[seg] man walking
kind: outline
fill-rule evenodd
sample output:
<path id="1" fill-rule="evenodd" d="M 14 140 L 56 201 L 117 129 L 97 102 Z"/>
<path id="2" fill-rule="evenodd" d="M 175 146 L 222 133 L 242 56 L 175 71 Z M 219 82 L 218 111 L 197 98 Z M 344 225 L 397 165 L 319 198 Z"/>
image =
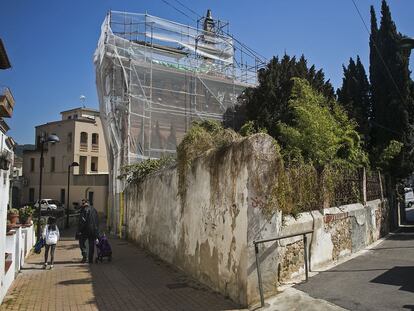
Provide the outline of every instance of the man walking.
<path id="1" fill-rule="evenodd" d="M 93 263 L 94 252 L 95 242 L 99 235 L 99 224 L 98 215 L 96 210 L 93 206 L 89 206 L 88 201 L 84 199 L 82 203 L 80 211 L 79 220 L 78 230 L 76 235 L 79 240 L 79 246 L 81 251 L 82 257 L 82 263 L 84 263 L 88 260 L 89 263 Z M 86 241 L 88 241 L 88 252 L 86 246 Z"/>

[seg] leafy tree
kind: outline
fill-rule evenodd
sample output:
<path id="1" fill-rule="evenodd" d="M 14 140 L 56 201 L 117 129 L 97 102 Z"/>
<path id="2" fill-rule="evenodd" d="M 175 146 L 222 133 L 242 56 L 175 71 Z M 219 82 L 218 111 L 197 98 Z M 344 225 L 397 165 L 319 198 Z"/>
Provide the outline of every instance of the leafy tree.
<path id="1" fill-rule="evenodd" d="M 337 89 L 338 101 L 344 108 L 347 111 L 349 118 L 353 119 L 358 123 L 357 130 L 362 136 L 366 146 L 369 139 L 370 126 L 369 126 L 371 111 L 370 86 L 364 67 L 358 55 L 356 61 L 356 63 L 351 57 L 347 67 L 343 66 L 344 75 L 341 89 Z"/>
<path id="2" fill-rule="evenodd" d="M 402 36 L 398 31 L 392 19 L 390 10 L 385 0 L 383 0 L 381 8 L 382 15 L 379 29 L 378 27 L 374 10 L 371 6 L 370 64 L 370 75 L 372 99 L 372 121 L 371 142 L 372 148 L 371 152 L 374 163 L 381 165 L 380 155 L 390 144 L 393 139 L 403 144 L 402 150 L 389 165 L 389 171 L 395 178 L 403 178 L 412 172 L 414 167 L 413 154 L 413 95 L 410 90 L 412 83 L 409 70 L 409 53 L 402 51 L 399 45 Z"/>
<path id="3" fill-rule="evenodd" d="M 306 161 L 314 164 L 318 171 L 321 171 L 325 166 L 333 164 L 345 164 L 353 167 L 367 164 L 367 158 L 361 147 L 359 134 L 355 131 L 356 124 L 348 118 L 346 112 L 335 102 L 328 103 L 324 95 L 313 89 L 309 82 L 303 79 L 294 78 L 291 95 L 288 104 L 292 111 L 292 119 L 287 123 L 280 121 L 277 126 L 280 133 L 280 139 L 286 152 L 298 154 Z"/>
<path id="4" fill-rule="evenodd" d="M 290 111 L 288 103 L 293 85 L 292 77 L 302 78 L 308 81 L 313 88 L 325 95 L 328 100 L 333 100 L 335 96 L 332 86 L 329 81 L 325 81 L 323 70 L 316 70 L 314 65 L 308 68 L 306 58 L 302 55 L 297 61 L 296 57 L 292 57 L 285 55 L 280 59 L 277 57 L 273 57 L 264 69 L 261 69 L 258 74 L 258 79 L 259 85 L 254 88 L 249 88 L 240 96 L 239 100 L 241 104 L 234 110 L 228 111 L 225 115 L 226 120 L 225 125 L 233 128 L 238 131 L 245 121 L 255 121 L 257 128 L 263 128 L 267 129 L 270 135 L 276 138 L 278 136 L 276 124 L 280 121 L 284 122 L 290 119 Z M 229 118 L 233 114 L 233 119 Z"/>

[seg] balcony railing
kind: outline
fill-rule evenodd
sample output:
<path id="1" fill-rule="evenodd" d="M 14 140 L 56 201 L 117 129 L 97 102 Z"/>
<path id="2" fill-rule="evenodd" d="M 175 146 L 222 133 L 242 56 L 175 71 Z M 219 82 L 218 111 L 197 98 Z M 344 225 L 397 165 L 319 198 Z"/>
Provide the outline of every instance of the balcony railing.
<path id="1" fill-rule="evenodd" d="M 80 151 L 87 152 L 88 150 L 88 144 L 86 143 L 82 143 L 81 141 L 80 146 Z"/>
<path id="2" fill-rule="evenodd" d="M 4 117 L 9 118 L 12 116 L 15 102 L 12 94 L 9 88 L 5 87 L 0 87 L 0 117 Z"/>
<path id="3" fill-rule="evenodd" d="M 99 152 L 99 145 L 97 144 L 92 144 L 92 149 L 91 147 L 92 152 Z"/>

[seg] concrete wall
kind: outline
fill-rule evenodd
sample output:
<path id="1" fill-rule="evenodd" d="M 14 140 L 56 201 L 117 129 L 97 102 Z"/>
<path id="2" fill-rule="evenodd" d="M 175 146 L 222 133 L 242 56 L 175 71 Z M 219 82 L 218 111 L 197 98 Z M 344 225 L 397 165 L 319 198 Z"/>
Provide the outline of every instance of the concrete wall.
<path id="1" fill-rule="evenodd" d="M 186 194 L 182 199 L 178 194 L 178 174 L 176 168 L 169 169 L 150 177 L 139 186 L 131 186 L 125 191 L 126 209 L 128 222 L 127 227 L 128 237 L 165 260 L 179 267 L 197 279 L 241 304 L 248 304 L 246 293 L 248 257 L 249 247 L 247 243 L 248 213 L 249 203 L 253 198 L 266 192 L 267 183 L 272 184 L 270 174 L 272 167 L 277 164 L 271 139 L 262 135 L 257 135 L 233 145 L 229 148 L 196 160 L 186 176 L 187 184 Z M 265 226 L 276 230 L 276 223 Z M 259 213 L 258 209 L 252 213 Z"/>
<path id="2" fill-rule="evenodd" d="M 304 213 L 296 220 L 288 217 L 283 220 L 280 212 L 266 213 L 269 193 L 275 181 L 277 169 L 281 164 L 274 151 L 272 140 L 266 135 L 258 134 L 236 143 L 229 147 L 196 159 L 186 175 L 186 193 L 182 196 L 178 195 L 179 178 L 176 166 L 151 175 L 139 185 L 129 185 L 125 191 L 126 231 L 128 238 L 165 260 L 182 269 L 193 277 L 242 305 L 251 305 L 258 300 L 257 273 L 254 252 L 253 241 L 278 236 L 285 233 L 294 233 L 314 228 L 315 232 L 313 238 L 309 237 L 311 256 L 313 267 L 335 260 L 367 245 L 379 237 L 381 229 L 380 220 L 386 209 L 382 207 L 381 202 L 372 202 L 366 207 L 359 205 L 324 210 L 324 215 L 319 212 Z M 259 248 L 262 275 L 266 294 L 275 293 L 276 287 L 279 283 L 293 278 L 303 273 L 303 248 L 298 237 L 278 243 L 267 243 Z"/>
<path id="3" fill-rule="evenodd" d="M 279 231 L 275 236 L 288 235 L 313 230 L 313 234 L 308 234 L 308 248 L 309 260 L 311 269 L 319 269 L 366 247 L 389 232 L 389 211 L 388 202 L 379 199 L 367 202 L 366 207 L 359 203 L 325 209 L 321 212 L 315 211 L 301 214 L 295 219 L 289 216 L 285 217 Z M 259 255 L 265 295 L 267 296 L 277 293 L 277 285 L 304 278 L 304 252 L 303 235 L 274 242 L 263 243 L 259 248 Z M 249 301 L 257 301 L 259 296 L 254 249 L 249 247 L 249 258 L 250 270 L 248 282 L 248 293 Z M 249 240 L 248 244 L 252 245 L 254 240 Z M 255 226 L 255 221 L 248 223 Z"/>
<path id="4" fill-rule="evenodd" d="M 3 272 L 5 265 L 5 260 L 4 256 L 5 252 L 6 236 L 7 212 L 8 202 L 9 204 L 10 186 L 10 178 L 11 170 L 4 170 L 0 169 L 0 303 L 5 293 L 5 277 Z M 6 143 L 7 135 L 0 131 L 0 152 L 5 151 L 10 152 L 13 158 L 13 151 L 8 148 Z M 9 166 L 12 167 L 12 165 Z"/>
<path id="5" fill-rule="evenodd" d="M 4 249 L 3 251 L 8 254 L 8 260 L 11 260 L 11 264 L 9 268 L 5 272 L 4 266 L 0 273 L 2 277 L 2 281 L 0 289 L 0 305 L 17 274 L 21 269 L 25 261 L 25 258 L 29 255 L 31 250 L 35 242 L 34 225 L 17 225 L 11 230 L 7 234 L 5 238 Z M 3 254 L 3 260 L 4 258 L 4 253 Z"/>

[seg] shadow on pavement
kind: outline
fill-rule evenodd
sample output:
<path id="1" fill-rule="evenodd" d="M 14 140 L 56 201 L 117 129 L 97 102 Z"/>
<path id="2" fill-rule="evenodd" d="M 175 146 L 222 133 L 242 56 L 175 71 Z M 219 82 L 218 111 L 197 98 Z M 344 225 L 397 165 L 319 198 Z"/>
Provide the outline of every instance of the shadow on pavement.
<path id="1" fill-rule="evenodd" d="M 91 278 L 85 278 L 83 279 L 76 279 L 72 280 L 62 281 L 57 284 L 62 285 L 69 286 L 71 285 L 88 284 L 89 284 L 93 281 L 92 280 Z"/>
<path id="2" fill-rule="evenodd" d="M 400 290 L 414 292 L 414 267 L 410 266 L 397 266 L 389 270 L 372 280 L 370 282 L 391 285 L 400 286 Z"/>
<path id="3" fill-rule="evenodd" d="M 111 262 L 106 262 L 89 265 L 92 276 L 92 281 L 94 296 L 99 310 L 227 310 L 233 310 L 239 307 L 230 300 L 200 284 L 168 264 L 134 245 L 123 240 L 115 239 L 110 239 L 113 252 L 113 258 Z"/>

